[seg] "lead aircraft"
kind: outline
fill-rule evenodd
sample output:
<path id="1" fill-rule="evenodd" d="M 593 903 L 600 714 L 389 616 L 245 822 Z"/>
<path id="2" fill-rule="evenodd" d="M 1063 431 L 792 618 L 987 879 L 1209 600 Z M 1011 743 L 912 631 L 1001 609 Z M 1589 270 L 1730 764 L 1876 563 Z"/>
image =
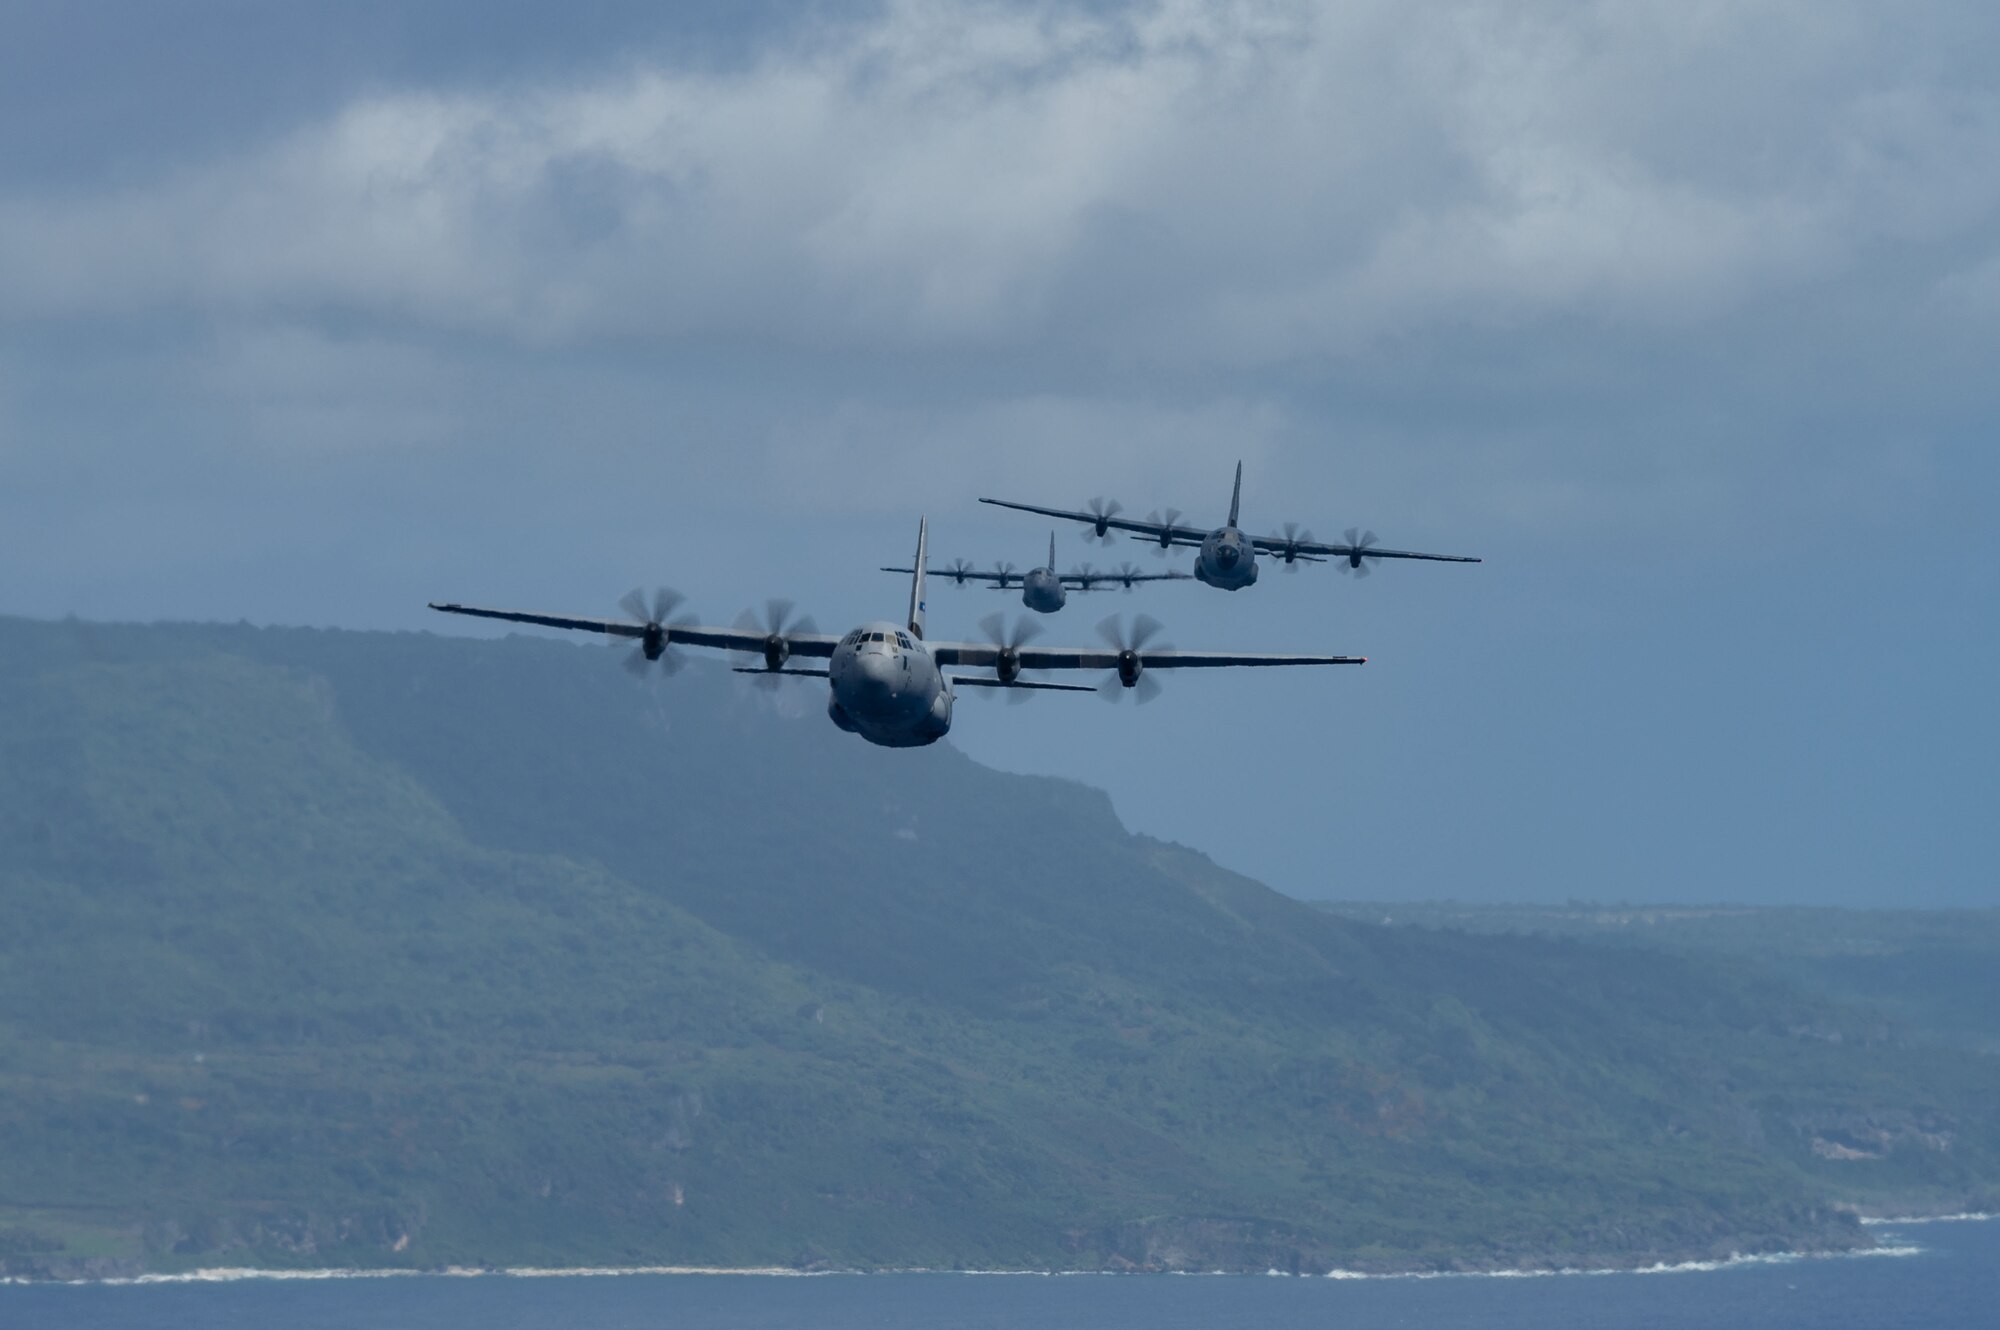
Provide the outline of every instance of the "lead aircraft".
<path id="1" fill-rule="evenodd" d="M 735 670 L 775 682 L 781 675 L 829 679 L 828 715 L 837 727 L 885 748 L 931 745 L 949 732 L 957 686 L 1011 690 L 1014 698 L 1032 690 L 1098 692 L 1097 686 L 1026 680 L 1026 671 L 1098 670 L 1108 672 L 1102 684 L 1111 701 L 1131 689 L 1142 702 L 1159 691 L 1149 671 L 1180 668 L 1364 664 L 1358 656 L 1183 652 L 1150 644 L 1160 625 L 1142 614 L 1126 632 L 1115 615 L 1098 625 L 1107 647 L 1053 648 L 1026 645 L 1036 624 L 1025 620 L 1007 637 L 997 614 L 984 620 L 991 642 L 929 642 L 924 637 L 927 523 L 920 523 L 906 622 L 871 621 L 839 637 L 814 632 L 809 620 L 790 620 L 790 605 L 772 601 L 763 625 L 746 616 L 733 628 L 708 627 L 671 616 L 682 598 L 662 589 L 649 604 L 635 591 L 622 602 L 634 618 L 626 620 L 551 615 L 432 602 L 429 607 L 440 612 L 603 634 L 615 642 L 634 641 L 631 662 L 637 671 L 656 661 L 671 674 L 684 663 L 675 648 L 689 646 L 731 651 L 748 660 Z"/>
<path id="2" fill-rule="evenodd" d="M 1178 524 L 1179 511 L 1156 513 L 1144 521 L 1117 516 L 1123 509 L 1117 502 L 1094 498 L 1086 511 L 1063 510 L 984 497 L 979 502 L 1087 524 L 1084 538 L 1109 542 L 1111 529 L 1132 533 L 1132 539 L 1156 545 L 1161 552 L 1176 546 L 1198 549 L 1192 576 L 1205 584 L 1225 590 L 1239 590 L 1254 584 L 1258 578 L 1257 554 L 1263 551 L 1294 571 L 1299 563 L 1338 561 L 1341 570 L 1365 577 L 1376 560 L 1393 559 L 1478 563 L 1481 558 L 1385 549 L 1376 545 L 1374 533 L 1348 529 L 1346 543 L 1318 543 L 1294 524 L 1286 524 L 1283 536 L 1248 536 L 1238 527 L 1243 463 L 1237 462 L 1227 524 L 1208 531 Z"/>

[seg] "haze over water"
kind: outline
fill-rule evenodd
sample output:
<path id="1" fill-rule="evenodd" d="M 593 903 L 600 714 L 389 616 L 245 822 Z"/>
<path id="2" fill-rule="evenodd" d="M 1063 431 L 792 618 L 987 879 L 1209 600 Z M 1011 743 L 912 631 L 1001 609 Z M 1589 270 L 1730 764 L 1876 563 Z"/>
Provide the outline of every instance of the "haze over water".
<path id="1" fill-rule="evenodd" d="M 1926 1223 L 1880 1230 L 1885 1247 L 1920 1247 L 1914 1254 L 1779 1261 L 1705 1270 L 1594 1276 L 1335 1280 L 1271 1277 L 917 1275 L 800 1277 L 636 1276 L 593 1278 L 407 1278 L 94 1286 L 22 1286 L 0 1289 L 0 1323 L 49 1330 L 349 1330 L 527 1330 L 542 1327 L 611 1330 L 696 1326 L 709 1330 L 1182 1330 L 1243 1326 L 1277 1330 L 1335 1325 L 1347 1330 L 1418 1326 L 1442 1330 L 1579 1330 L 1610 1325 L 1628 1330 L 1698 1330 L 1750 1325 L 1777 1330 L 1989 1330 L 2000 1298 L 2000 1220 Z"/>

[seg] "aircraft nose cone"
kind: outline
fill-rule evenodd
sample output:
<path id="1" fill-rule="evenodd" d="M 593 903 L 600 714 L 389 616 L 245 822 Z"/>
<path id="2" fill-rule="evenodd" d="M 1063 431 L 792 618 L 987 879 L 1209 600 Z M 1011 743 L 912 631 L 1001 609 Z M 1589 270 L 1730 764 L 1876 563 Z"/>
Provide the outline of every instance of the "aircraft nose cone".
<path id="1" fill-rule="evenodd" d="M 1224 567 L 1231 567 L 1238 561 L 1239 551 L 1234 544 L 1224 544 L 1219 547 L 1216 555 L 1218 563 Z"/>
<path id="2" fill-rule="evenodd" d="M 846 678 L 849 705 L 864 712 L 885 707 L 891 701 L 899 672 L 892 658 L 883 653 L 865 653 L 857 656 Z"/>

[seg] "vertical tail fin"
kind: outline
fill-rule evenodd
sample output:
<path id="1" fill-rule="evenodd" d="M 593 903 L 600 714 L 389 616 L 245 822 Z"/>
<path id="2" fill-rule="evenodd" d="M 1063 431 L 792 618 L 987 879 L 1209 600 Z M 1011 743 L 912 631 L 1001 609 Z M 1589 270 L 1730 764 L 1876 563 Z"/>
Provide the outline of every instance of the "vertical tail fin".
<path id="1" fill-rule="evenodd" d="M 1047 567 L 1053 573 L 1055 569 L 1056 555 L 1056 539 L 1055 534 L 1052 530 L 1050 538 L 1049 555 Z"/>
<path id="2" fill-rule="evenodd" d="M 925 604 L 925 581 L 927 554 L 927 518 L 920 517 L 919 531 L 915 557 L 907 626 L 912 636 L 921 640 L 924 636 Z"/>
<path id="3" fill-rule="evenodd" d="M 1236 466 L 1234 487 L 1229 511 L 1228 522 L 1229 527 L 1236 528 L 1239 521 L 1239 516 L 1242 470 L 1242 464 L 1240 459 Z"/>

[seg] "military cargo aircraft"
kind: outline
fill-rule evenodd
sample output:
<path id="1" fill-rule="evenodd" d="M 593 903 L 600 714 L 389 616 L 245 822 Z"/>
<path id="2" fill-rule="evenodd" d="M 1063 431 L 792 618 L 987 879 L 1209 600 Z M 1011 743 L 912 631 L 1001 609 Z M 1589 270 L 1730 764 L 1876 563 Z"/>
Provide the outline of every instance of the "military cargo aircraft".
<path id="1" fill-rule="evenodd" d="M 1085 563 L 1066 573 L 1057 573 L 1055 537 L 1051 532 L 1048 563 L 1022 574 L 1010 563 L 1001 564 L 990 570 L 979 570 L 962 558 L 947 566 L 927 569 L 928 578 L 946 579 L 963 586 L 967 581 L 988 583 L 990 589 L 1005 591 L 1018 584 L 1022 590 L 1021 600 L 1027 608 L 1045 614 L 1060 611 L 1066 603 L 1069 587 L 1086 593 L 1101 586 L 1118 585 L 1129 591 L 1138 583 L 1173 580 L 1191 580 L 1191 575 L 1183 572 L 1145 573 L 1130 561 L 1113 571 L 1100 571 Z M 909 575 L 914 570 L 904 567 L 883 567 L 881 571 Z"/>
<path id="2" fill-rule="evenodd" d="M 1290 572 L 1300 563 L 1338 561 L 1342 571 L 1366 577 L 1377 560 L 1398 559 L 1476 563 L 1480 558 L 1385 549 L 1376 545 L 1375 533 L 1348 529 L 1345 543 L 1321 543 L 1290 522 L 1281 536 L 1249 536 L 1238 528 L 1242 469 L 1238 461 L 1227 523 L 1213 531 L 1181 525 L 1179 511 L 1154 512 L 1145 522 L 1118 516 L 1123 507 L 1114 500 L 1092 499 L 1086 511 L 1063 510 L 984 497 L 979 502 L 1087 524 L 1084 539 L 1109 542 L 1111 529 L 1132 533 L 1132 539 L 1156 545 L 1161 553 L 1172 547 L 1193 547 L 1198 550 L 1192 576 L 1205 584 L 1225 590 L 1239 590 L 1254 584 L 1258 577 L 1257 554 L 1263 552 L 1282 562 Z"/>
<path id="3" fill-rule="evenodd" d="M 760 624 L 747 611 L 733 628 L 706 627 L 673 615 L 682 597 L 663 588 L 649 601 L 635 590 L 620 602 L 632 617 L 626 620 L 550 615 L 432 602 L 430 608 L 447 613 L 603 634 L 617 643 L 634 642 L 627 666 L 641 673 L 654 661 L 670 674 L 684 663 L 678 648 L 688 646 L 732 651 L 744 662 L 734 668 L 774 687 L 782 675 L 829 679 L 828 715 L 836 726 L 882 747 L 915 747 L 934 743 L 949 731 L 956 688 L 1006 689 L 1013 698 L 1031 691 L 1097 692 L 1097 686 L 1025 679 L 1028 671 L 1096 670 L 1105 672 L 1101 687 L 1110 701 L 1130 691 L 1143 702 L 1160 690 L 1152 671 L 1182 668 L 1364 664 L 1364 656 L 1185 652 L 1152 643 L 1160 625 L 1143 614 L 1126 630 L 1115 615 L 1098 625 L 1106 647 L 1051 648 L 1026 645 L 1037 625 L 1025 619 L 1007 636 L 997 614 L 986 619 L 987 643 L 925 640 L 927 524 L 921 521 L 905 622 L 871 621 L 840 637 L 818 634 L 809 620 L 793 618 L 790 604 L 773 600 Z"/>

